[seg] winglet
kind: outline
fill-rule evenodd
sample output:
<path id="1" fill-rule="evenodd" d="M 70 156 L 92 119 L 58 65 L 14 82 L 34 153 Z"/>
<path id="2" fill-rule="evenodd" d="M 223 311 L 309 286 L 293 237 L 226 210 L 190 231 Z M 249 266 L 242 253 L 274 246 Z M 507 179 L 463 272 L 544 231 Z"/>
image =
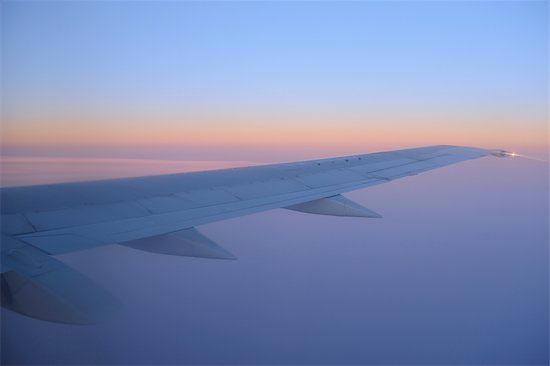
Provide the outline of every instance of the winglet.
<path id="1" fill-rule="evenodd" d="M 221 259 L 236 259 L 235 256 L 202 234 L 194 228 L 189 228 L 183 230 L 167 234 L 155 236 L 119 243 L 119 244 L 136 249 L 155 253 L 171 255 Z"/>
<path id="2" fill-rule="evenodd" d="M 489 150 L 489 153 L 494 156 L 502 158 L 507 157 L 511 157 L 516 156 L 516 153 L 515 153 L 500 149 L 495 149 L 493 150 Z"/>
<path id="3" fill-rule="evenodd" d="M 356 217 L 377 218 L 381 218 L 382 216 L 375 212 L 348 199 L 341 195 L 337 195 L 285 207 L 287 209 L 307 213 L 337 216 Z"/>

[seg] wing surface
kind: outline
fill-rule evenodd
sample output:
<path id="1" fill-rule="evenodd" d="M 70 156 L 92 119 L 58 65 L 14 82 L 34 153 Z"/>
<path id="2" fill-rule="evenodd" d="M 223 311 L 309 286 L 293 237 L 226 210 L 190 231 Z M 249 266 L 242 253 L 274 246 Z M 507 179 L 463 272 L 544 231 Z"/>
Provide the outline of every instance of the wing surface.
<path id="1" fill-rule="evenodd" d="M 502 157 L 511 155 L 505 151 L 443 145 L 335 158 L 213 171 L 99 181 L 1 188 L 2 270 L 2 306 L 32 317 L 56 322 L 88 324 L 108 316 L 117 305 L 111 296 L 88 279 L 52 256 L 108 244 L 118 243 L 131 248 L 154 253 L 207 258 L 234 259 L 233 255 L 202 234 L 194 227 L 202 224 L 276 208 L 283 208 L 306 213 L 373 218 L 382 216 L 342 196 L 342 193 L 379 184 L 465 160 L 491 155 Z"/>
<path id="2" fill-rule="evenodd" d="M 119 243 L 157 236 L 221 220 L 271 209 L 297 205 L 341 194 L 349 191 L 367 187 L 466 160 L 494 154 L 493 150 L 443 145 L 318 160 L 202 172 L 97 181 L 22 187 L 3 188 L 1 192 L 2 202 L 2 231 L 49 254 L 60 254 L 113 243 Z"/>

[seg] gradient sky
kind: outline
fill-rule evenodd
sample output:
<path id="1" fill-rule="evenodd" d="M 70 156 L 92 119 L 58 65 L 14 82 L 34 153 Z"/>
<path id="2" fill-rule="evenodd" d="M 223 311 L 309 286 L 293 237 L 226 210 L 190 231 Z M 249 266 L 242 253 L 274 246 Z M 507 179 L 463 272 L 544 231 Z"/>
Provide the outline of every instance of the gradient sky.
<path id="1" fill-rule="evenodd" d="M 498 147 L 543 155 L 547 145 L 548 17 L 547 1 L 433 2 L 58 2 L 6 1 L 2 3 L 4 116 L 2 141 L 5 155 L 29 155 L 183 159 L 229 159 L 269 161 L 361 152 L 377 149 L 440 143 Z"/>
<path id="2" fill-rule="evenodd" d="M 548 140 L 548 1 L 299 2 L 136 2 L 2 1 L 3 80 L 2 169 L 4 183 L 27 184 L 169 172 L 346 154 L 430 144 L 456 144 L 504 148 L 546 159 Z M 64 325 L 35 320 L 1 309 L 1 364 L 495 364 L 548 365 L 548 275 L 549 211 L 548 162 L 518 158 L 500 159 L 490 156 L 346 194 L 384 217 L 374 220 L 309 215 L 281 209 L 200 226 L 200 230 L 240 258 L 236 262 L 156 255 L 115 245 L 59 256 L 62 260 L 119 297 L 125 310 L 112 322 L 90 326 Z"/>

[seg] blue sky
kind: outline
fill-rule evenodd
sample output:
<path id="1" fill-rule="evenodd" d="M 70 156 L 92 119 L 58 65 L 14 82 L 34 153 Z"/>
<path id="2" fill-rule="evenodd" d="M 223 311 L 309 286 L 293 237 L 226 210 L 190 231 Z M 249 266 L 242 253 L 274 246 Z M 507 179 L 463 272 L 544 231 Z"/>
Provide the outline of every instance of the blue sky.
<path id="1" fill-rule="evenodd" d="M 370 135 L 382 123 L 405 135 L 421 125 L 431 140 L 409 139 L 406 144 L 434 142 L 502 144 L 518 144 L 512 137 L 521 133 L 524 147 L 546 145 L 539 137 L 546 132 L 547 68 L 547 1 L 432 2 L 9 2 L 3 3 L 4 80 L 6 121 L 4 143 L 9 146 L 54 144 L 100 144 L 101 136 L 83 138 L 78 130 L 112 136 L 111 144 L 144 145 L 143 140 L 125 133 L 140 124 L 140 136 L 148 136 L 152 154 L 164 144 L 193 144 L 192 135 L 213 135 L 237 129 L 248 137 L 238 143 L 251 144 L 258 140 L 270 145 L 293 133 L 297 145 L 309 142 L 307 130 L 325 123 L 327 132 L 317 140 L 324 144 L 331 132 L 348 126 L 354 134 Z M 463 128 L 486 137 L 480 141 L 469 141 L 467 132 L 457 138 L 447 132 Z M 231 133 L 229 138 L 203 138 L 200 143 L 213 145 L 237 141 Z M 338 138 L 341 146 L 359 144 L 344 134 Z M 392 132 L 383 132 L 376 138 L 388 141 Z M 157 133 L 161 129 L 172 131 L 171 138 Z M 268 133 L 277 124 L 278 133 Z M 248 125 L 256 128 L 247 133 Z"/>
<path id="2" fill-rule="evenodd" d="M 5 39 L 9 74 L 7 89 L 37 92 L 36 99 L 76 96 L 91 100 L 138 103 L 182 103 L 204 99 L 209 102 L 217 98 L 249 104 L 269 103 L 273 100 L 291 104 L 295 99 L 317 103 L 330 102 L 363 102 L 365 96 L 379 98 L 393 104 L 413 101 L 435 94 L 440 102 L 459 100 L 474 102 L 478 97 L 489 93 L 500 102 L 541 102 L 544 83 L 538 83 L 539 89 L 528 90 L 544 73 L 546 26 L 545 2 L 373 2 L 321 3 L 293 2 L 241 3 L 200 2 L 128 3 L 6 2 L 5 7 Z M 450 89 L 450 93 L 436 94 L 433 90 Z M 473 79 L 477 88 L 471 89 Z"/>

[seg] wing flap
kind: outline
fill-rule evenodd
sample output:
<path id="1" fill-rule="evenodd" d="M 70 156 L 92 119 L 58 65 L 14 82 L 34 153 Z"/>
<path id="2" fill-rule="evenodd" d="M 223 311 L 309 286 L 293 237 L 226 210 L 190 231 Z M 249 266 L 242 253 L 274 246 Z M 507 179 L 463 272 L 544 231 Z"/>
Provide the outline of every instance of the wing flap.
<path id="1" fill-rule="evenodd" d="M 124 202 L 99 205 L 83 205 L 54 210 L 30 212 L 25 214 L 26 219 L 36 228 L 36 231 L 44 231 L 69 226 L 78 226 L 103 222 L 114 221 L 131 218 L 141 217 L 151 214 L 148 210 L 135 202 L 128 201 Z"/>
<path id="2" fill-rule="evenodd" d="M 295 179 L 311 188 L 318 188 L 341 184 L 351 182 L 359 182 L 365 179 L 365 177 L 349 169 L 339 169 L 335 171 L 322 172 L 313 174 L 305 175 L 298 175 Z"/>
<path id="3" fill-rule="evenodd" d="M 200 207 L 198 204 L 180 196 L 176 195 L 171 195 L 165 196 L 154 197 L 143 199 L 136 201 L 143 207 L 147 210 L 148 214 L 159 214 L 169 212 L 188 210 L 193 208 Z"/>
<path id="4" fill-rule="evenodd" d="M 305 191 L 311 188 L 291 178 L 287 178 L 283 177 L 284 179 L 271 180 L 267 181 L 255 181 L 249 183 L 227 186 L 223 189 L 241 200 L 248 200 L 271 196 L 275 196 L 290 193 Z"/>

